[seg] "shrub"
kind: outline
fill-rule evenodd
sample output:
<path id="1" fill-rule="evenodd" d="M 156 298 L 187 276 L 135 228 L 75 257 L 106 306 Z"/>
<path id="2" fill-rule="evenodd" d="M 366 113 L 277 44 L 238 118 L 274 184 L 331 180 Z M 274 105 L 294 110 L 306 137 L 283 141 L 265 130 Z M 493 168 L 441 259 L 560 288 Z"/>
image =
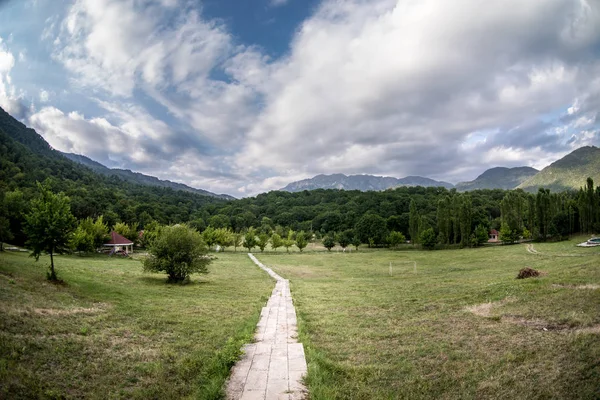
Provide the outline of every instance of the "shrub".
<path id="1" fill-rule="evenodd" d="M 144 260 L 144 270 L 157 273 L 162 272 L 167 273 L 169 282 L 181 282 L 188 279 L 191 274 L 196 273 L 208 273 L 208 266 L 212 260 L 206 255 L 208 250 L 199 233 L 186 225 L 175 225 L 162 228 L 155 239 L 150 243 L 149 250 L 149 257 Z"/>

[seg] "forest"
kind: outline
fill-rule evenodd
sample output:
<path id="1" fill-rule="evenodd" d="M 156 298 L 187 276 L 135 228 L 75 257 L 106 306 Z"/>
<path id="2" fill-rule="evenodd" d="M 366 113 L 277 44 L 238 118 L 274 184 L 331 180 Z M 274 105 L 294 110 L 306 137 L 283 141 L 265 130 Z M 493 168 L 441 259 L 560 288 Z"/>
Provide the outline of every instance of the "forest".
<path id="1" fill-rule="evenodd" d="M 329 189 L 319 189 L 294 193 L 275 191 L 237 200 L 226 200 L 173 189 L 140 185 L 124 181 L 116 176 L 103 176 L 64 157 L 48 145 L 42 137 L 2 111 L 0 115 L 0 240 L 22 245 L 28 240 L 22 228 L 32 201 L 39 196 L 38 181 L 54 193 L 63 193 L 68 197 L 71 212 L 80 225 L 90 226 L 90 221 L 102 217 L 102 223 L 109 229 L 117 228 L 133 240 L 138 240 L 140 230 L 150 231 L 158 226 L 186 223 L 203 233 L 210 226 L 205 238 L 209 244 L 220 242 L 210 236 L 216 229 L 225 234 L 220 241 L 223 247 L 250 231 L 265 237 L 276 233 L 283 240 L 296 240 L 296 232 L 303 232 L 303 237 L 321 239 L 330 244 L 366 244 L 370 246 L 394 246 L 407 240 L 431 248 L 477 246 L 487 241 L 489 229 L 499 230 L 502 242 L 511 243 L 520 239 L 559 240 L 577 232 L 589 233 L 600 232 L 600 186 L 596 187 L 591 177 L 581 183 L 581 190 L 556 193 L 541 188 L 535 195 L 519 190 L 477 190 L 463 193 L 441 187 L 402 187 L 381 191 L 349 191 Z"/>

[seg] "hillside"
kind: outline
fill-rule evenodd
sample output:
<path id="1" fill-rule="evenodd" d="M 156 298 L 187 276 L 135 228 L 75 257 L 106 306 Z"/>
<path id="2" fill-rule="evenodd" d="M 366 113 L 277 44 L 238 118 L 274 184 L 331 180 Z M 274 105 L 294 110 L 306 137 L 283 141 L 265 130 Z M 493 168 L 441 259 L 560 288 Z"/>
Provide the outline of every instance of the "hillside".
<path id="1" fill-rule="evenodd" d="M 66 193 L 70 198 L 72 212 L 78 219 L 103 215 L 109 226 L 119 221 L 136 224 L 140 227 L 153 220 L 163 223 L 184 222 L 201 219 L 204 215 L 201 210 L 204 206 L 211 204 L 226 203 L 224 199 L 170 188 L 142 185 L 126 181 L 116 175 L 105 176 L 66 158 L 60 153 L 52 149 L 44 139 L 34 131 L 12 117 L 0 108 L 0 206 L 0 217 L 8 218 L 10 231 L 15 235 L 14 244 L 23 244 L 25 239 L 22 233 L 23 216 L 29 208 L 29 201 L 37 195 L 36 183 L 46 181 L 53 191 Z"/>
<path id="2" fill-rule="evenodd" d="M 512 168 L 500 167 L 496 167 L 487 170 L 476 178 L 475 180 L 466 182 L 460 182 L 456 184 L 456 189 L 461 192 L 480 189 L 505 189 L 507 190 L 516 188 L 525 181 L 538 173 L 539 171 L 530 167 L 518 167 Z"/>
<path id="3" fill-rule="evenodd" d="M 142 185 L 163 187 L 175 190 L 180 190 L 207 196 L 229 200 L 235 199 L 234 197 L 224 194 L 217 194 L 204 190 L 191 187 L 184 184 L 174 182 L 167 180 L 161 180 L 155 177 L 125 169 L 109 168 L 85 156 L 71 153 L 58 152 L 65 157 L 75 162 L 83 165 L 91 169 L 95 172 L 107 176 L 117 176 L 126 181 Z"/>
<path id="4" fill-rule="evenodd" d="M 453 188 L 452 184 L 446 182 L 436 181 L 428 178 L 416 176 L 411 176 L 400 179 L 392 177 L 385 177 L 369 175 L 349 175 L 339 174 L 325 175 L 321 174 L 309 179 L 302 180 L 290 183 L 280 190 L 291 192 L 296 192 L 305 190 L 324 189 L 338 189 L 349 190 L 372 191 L 380 191 L 397 187 L 407 187 L 416 186 Z"/>
<path id="5" fill-rule="evenodd" d="M 552 191 L 573 190 L 577 190 L 584 184 L 587 177 L 592 177 L 596 183 L 600 183 L 600 148 L 593 146 L 587 146 L 578 149 L 553 163 L 517 187 L 531 192 L 536 191 L 541 187 L 551 189 Z"/>

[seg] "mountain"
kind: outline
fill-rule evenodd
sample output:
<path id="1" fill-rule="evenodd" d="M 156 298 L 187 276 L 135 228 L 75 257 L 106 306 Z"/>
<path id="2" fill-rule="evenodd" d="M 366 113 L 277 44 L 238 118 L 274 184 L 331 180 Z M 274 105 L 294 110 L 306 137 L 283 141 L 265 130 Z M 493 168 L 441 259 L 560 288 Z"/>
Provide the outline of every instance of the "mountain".
<path id="1" fill-rule="evenodd" d="M 587 178 L 591 176 L 596 184 L 600 183 L 600 148 L 593 146 L 585 146 L 574 151 L 545 168 L 536 175 L 523 182 L 523 183 L 517 187 L 531 192 L 537 191 L 541 187 L 549 189 L 554 192 L 565 190 L 577 190 L 584 185 Z"/>
<path id="2" fill-rule="evenodd" d="M 496 167 L 487 170 L 476 178 L 475 180 L 466 182 L 460 182 L 456 184 L 456 189 L 461 192 L 480 189 L 514 189 L 525 181 L 538 173 L 539 171 L 530 167 L 518 167 L 512 168 L 500 167 Z"/>
<path id="3" fill-rule="evenodd" d="M 75 162 L 83 165 L 91 169 L 95 172 L 107 176 L 116 176 L 126 181 L 142 185 L 172 188 L 175 190 L 180 190 L 207 196 L 228 200 L 236 199 L 234 197 L 224 194 L 216 194 L 205 190 L 193 188 L 184 184 L 174 182 L 167 180 L 161 180 L 155 177 L 125 169 L 111 169 L 85 156 L 71 153 L 58 152 L 65 157 Z"/>
<path id="4" fill-rule="evenodd" d="M 293 182 L 281 189 L 282 191 L 295 192 L 306 190 L 321 189 L 338 189 L 349 190 L 372 191 L 380 191 L 397 187 L 416 186 L 453 188 L 452 184 L 445 182 L 436 181 L 431 179 L 417 176 L 411 176 L 400 179 L 392 177 L 385 177 L 369 175 L 349 175 L 339 174 L 325 175 L 321 174 L 309 179 Z"/>

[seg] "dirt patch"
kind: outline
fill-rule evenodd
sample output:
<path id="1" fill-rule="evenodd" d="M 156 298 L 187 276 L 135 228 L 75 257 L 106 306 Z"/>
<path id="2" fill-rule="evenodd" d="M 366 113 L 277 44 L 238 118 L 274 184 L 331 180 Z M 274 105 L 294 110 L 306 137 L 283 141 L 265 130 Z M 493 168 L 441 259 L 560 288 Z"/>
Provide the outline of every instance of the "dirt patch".
<path id="1" fill-rule="evenodd" d="M 476 305 L 466 307 L 465 310 L 482 317 L 490 317 L 492 309 L 502 306 L 502 305 L 514 302 L 516 299 L 512 297 L 508 297 L 500 301 L 484 303 Z"/>
<path id="2" fill-rule="evenodd" d="M 573 285 L 554 284 L 553 283 L 552 287 L 559 288 L 564 288 L 582 290 L 593 290 L 600 289 L 600 285 L 596 284 Z"/>
<path id="3" fill-rule="evenodd" d="M 540 271 L 527 267 L 520 270 L 517 276 L 517 279 L 524 279 L 534 277 L 538 277 L 541 275 Z"/>
<path id="4" fill-rule="evenodd" d="M 572 327 L 566 324 L 558 324 L 552 323 L 548 321 L 540 319 L 528 319 L 521 316 L 515 315 L 505 315 L 507 316 L 502 316 L 501 321 L 509 323 L 528 327 L 533 329 L 547 331 L 565 331 L 572 330 Z"/>
<path id="5" fill-rule="evenodd" d="M 585 334 L 600 334 L 600 325 L 596 325 L 590 327 L 582 328 L 575 330 L 576 333 Z"/>
<path id="6" fill-rule="evenodd" d="M 41 308 L 34 308 L 33 312 L 40 315 L 58 316 L 80 314 L 93 314 L 103 312 L 108 308 L 108 304 L 104 303 L 95 303 L 94 307 L 88 308 L 77 307 L 68 309 Z"/>

